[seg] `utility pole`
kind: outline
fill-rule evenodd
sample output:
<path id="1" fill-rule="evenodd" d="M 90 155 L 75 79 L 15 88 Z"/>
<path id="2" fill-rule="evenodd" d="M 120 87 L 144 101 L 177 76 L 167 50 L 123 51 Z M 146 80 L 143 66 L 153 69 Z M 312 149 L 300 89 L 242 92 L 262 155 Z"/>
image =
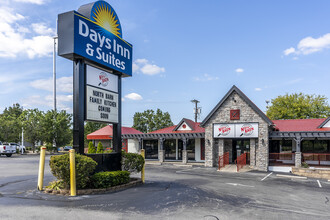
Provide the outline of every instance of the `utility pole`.
<path id="1" fill-rule="evenodd" d="M 194 113 L 195 115 L 195 122 L 197 122 L 198 115 L 199 113 L 199 109 L 201 108 L 198 108 L 198 104 L 200 101 L 196 99 L 191 100 L 192 103 L 195 103 Z"/>

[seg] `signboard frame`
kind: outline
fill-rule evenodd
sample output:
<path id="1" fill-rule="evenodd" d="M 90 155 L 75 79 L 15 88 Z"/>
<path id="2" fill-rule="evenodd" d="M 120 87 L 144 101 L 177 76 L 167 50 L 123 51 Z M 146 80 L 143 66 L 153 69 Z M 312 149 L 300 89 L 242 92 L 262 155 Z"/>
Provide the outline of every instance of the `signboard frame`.
<path id="1" fill-rule="evenodd" d="M 212 137 L 215 138 L 234 139 L 239 139 L 254 138 L 258 138 L 259 136 L 259 123 L 257 122 L 242 122 L 238 123 L 214 123 L 212 127 Z M 225 127 L 230 127 L 230 128 L 233 132 L 233 134 L 228 136 L 226 135 L 220 136 L 216 136 L 215 130 L 217 126 L 221 126 L 221 125 Z M 253 130 L 257 130 L 257 132 L 251 133 L 254 135 L 247 135 L 237 134 L 237 130 L 239 130 L 242 125 L 251 125 L 253 128 Z M 249 128 L 245 131 L 249 132 Z"/>

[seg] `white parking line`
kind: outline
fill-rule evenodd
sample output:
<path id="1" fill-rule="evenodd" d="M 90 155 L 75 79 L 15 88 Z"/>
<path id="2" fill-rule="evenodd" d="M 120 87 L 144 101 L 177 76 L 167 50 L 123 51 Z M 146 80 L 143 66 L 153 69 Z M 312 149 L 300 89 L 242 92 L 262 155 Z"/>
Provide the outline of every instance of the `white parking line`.
<path id="1" fill-rule="evenodd" d="M 262 179 L 260 180 L 263 181 L 267 178 L 272 174 L 274 173 L 272 171 L 271 173 L 267 175 Z"/>
<path id="2" fill-rule="evenodd" d="M 317 182 L 320 188 L 322 188 L 322 186 L 319 180 L 317 180 Z"/>
<path id="3" fill-rule="evenodd" d="M 250 187 L 254 187 L 256 186 L 245 185 L 237 183 L 227 183 L 225 184 L 236 186 Z"/>

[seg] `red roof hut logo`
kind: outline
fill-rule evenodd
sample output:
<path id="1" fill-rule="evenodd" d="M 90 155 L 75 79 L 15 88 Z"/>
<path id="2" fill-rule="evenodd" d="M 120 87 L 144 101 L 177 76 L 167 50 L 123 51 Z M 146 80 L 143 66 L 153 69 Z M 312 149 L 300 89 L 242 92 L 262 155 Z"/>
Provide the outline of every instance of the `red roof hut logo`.
<path id="1" fill-rule="evenodd" d="M 109 77 L 108 79 L 107 73 L 103 72 L 102 71 L 99 75 L 99 81 L 100 79 L 99 87 L 101 84 L 104 88 L 105 87 L 107 86 L 109 82 Z"/>
<path id="2" fill-rule="evenodd" d="M 231 129 L 228 125 L 224 125 L 218 128 L 219 129 L 219 133 L 218 136 L 225 136 L 229 134 L 231 130 Z"/>
<path id="3" fill-rule="evenodd" d="M 252 135 L 254 131 L 254 127 L 250 124 L 244 124 L 241 128 L 241 135 L 239 136 L 248 136 Z"/>

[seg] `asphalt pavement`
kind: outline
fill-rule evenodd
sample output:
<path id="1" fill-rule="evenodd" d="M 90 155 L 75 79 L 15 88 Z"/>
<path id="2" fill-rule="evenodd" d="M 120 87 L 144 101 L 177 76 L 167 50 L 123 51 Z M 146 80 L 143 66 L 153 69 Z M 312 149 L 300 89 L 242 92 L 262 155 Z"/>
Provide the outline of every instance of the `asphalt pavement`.
<path id="1" fill-rule="evenodd" d="M 10 158 L 0 156 L 0 219 L 7 219 L 132 219 L 263 219 L 330 219 L 330 183 L 326 180 L 306 178 L 297 178 L 291 175 L 277 175 L 280 173 L 264 172 L 228 173 L 217 172 L 215 168 L 195 167 L 178 167 L 171 165 L 146 165 L 146 184 L 117 192 L 95 195 L 89 195 L 73 197 L 47 194 L 37 191 L 37 178 L 39 158 L 37 155 L 14 155 Z M 48 164 L 50 156 L 46 156 L 45 185 L 55 179 L 50 172 Z"/>

